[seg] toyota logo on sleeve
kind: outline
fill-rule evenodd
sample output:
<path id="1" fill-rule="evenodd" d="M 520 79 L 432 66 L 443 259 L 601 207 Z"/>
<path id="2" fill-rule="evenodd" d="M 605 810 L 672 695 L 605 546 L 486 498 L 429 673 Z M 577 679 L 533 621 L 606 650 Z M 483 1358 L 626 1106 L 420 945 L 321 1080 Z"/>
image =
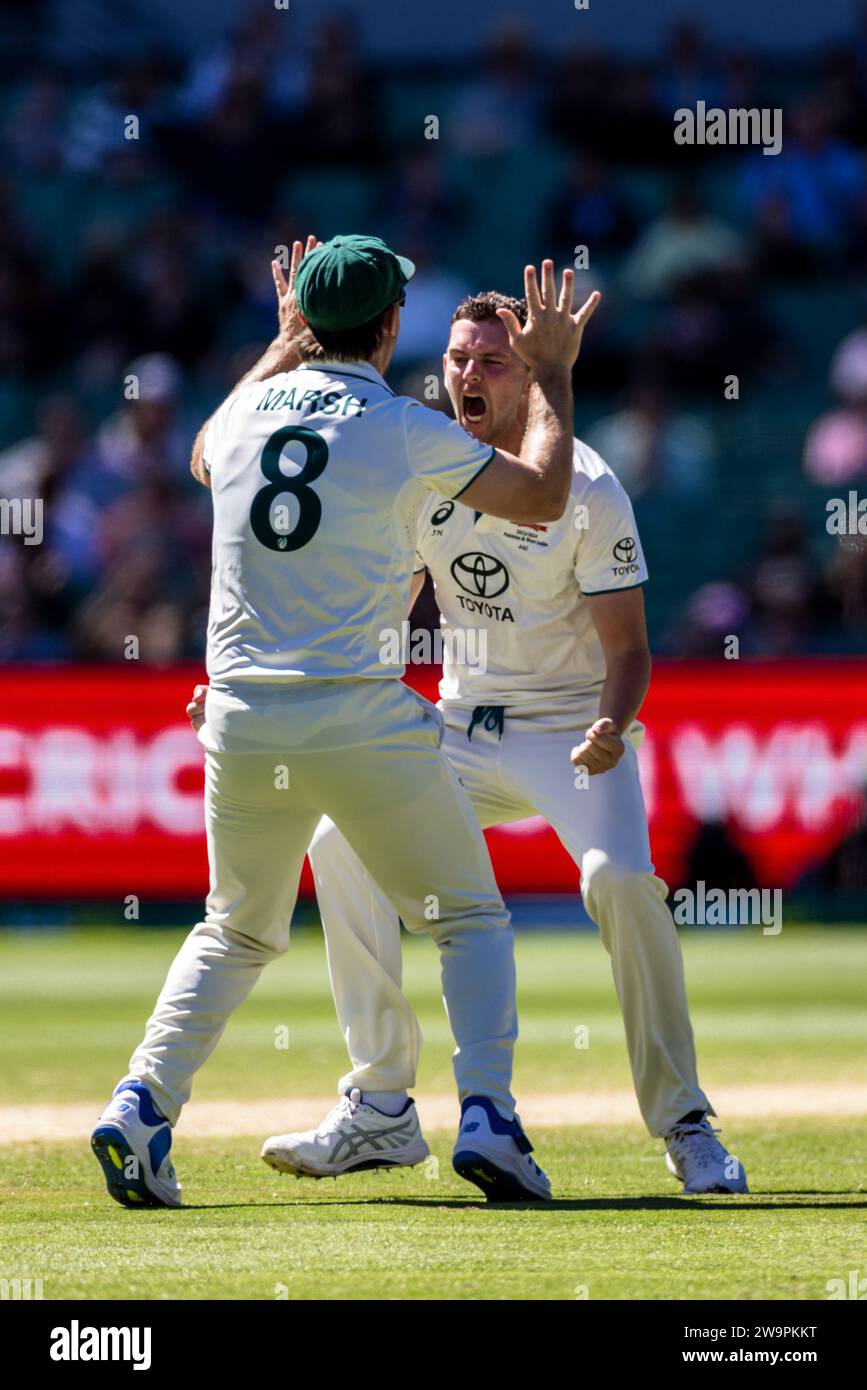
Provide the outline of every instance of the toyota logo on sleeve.
<path id="1" fill-rule="evenodd" d="M 621 563 L 611 567 L 614 575 L 619 576 L 637 573 L 639 568 L 637 562 L 637 543 L 634 537 L 628 536 L 617 541 L 613 547 L 614 558 Z"/>
<path id="2" fill-rule="evenodd" d="M 509 586 L 509 575 L 504 565 L 494 557 L 480 552 L 474 552 L 460 556 L 454 560 L 451 566 L 451 574 L 460 587 L 467 593 L 480 598 L 493 598 L 503 593 Z"/>

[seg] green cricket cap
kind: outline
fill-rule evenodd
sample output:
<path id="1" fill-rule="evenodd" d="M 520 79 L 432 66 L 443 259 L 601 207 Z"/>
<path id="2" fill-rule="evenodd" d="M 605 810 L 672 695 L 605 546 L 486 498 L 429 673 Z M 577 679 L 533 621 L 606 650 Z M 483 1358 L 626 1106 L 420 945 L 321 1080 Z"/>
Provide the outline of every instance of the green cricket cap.
<path id="1" fill-rule="evenodd" d="M 378 237 L 360 235 L 337 236 L 303 257 L 296 278 L 296 299 L 301 312 L 314 331 L 318 328 L 334 332 L 355 328 L 372 320 L 397 300 L 403 287 L 415 272 L 414 262 L 397 255 Z"/>

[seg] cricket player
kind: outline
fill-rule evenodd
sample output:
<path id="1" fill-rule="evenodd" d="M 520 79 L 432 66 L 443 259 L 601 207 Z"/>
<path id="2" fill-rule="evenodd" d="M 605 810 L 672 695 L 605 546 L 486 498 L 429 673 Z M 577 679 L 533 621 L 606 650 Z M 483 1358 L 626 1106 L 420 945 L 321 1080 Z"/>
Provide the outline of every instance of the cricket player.
<path id="1" fill-rule="evenodd" d="M 246 999 L 265 964 L 285 951 L 304 853 L 323 815 L 338 828 L 411 931 L 430 931 L 440 949 L 444 984 L 458 1047 L 454 1068 L 472 1143 L 460 1136 L 457 1155 L 492 1199 L 546 1198 L 551 1188 L 518 1121 L 510 1086 L 516 1023 L 512 932 L 475 814 L 441 746 L 442 716 L 401 682 L 402 668 L 381 662 L 379 632 L 400 625 L 407 611 L 419 513 L 428 496 L 524 522 L 556 522 L 568 502 L 572 467 L 571 370 L 597 296 L 572 314 L 573 275 L 566 271 L 558 297 L 551 261 L 524 273 L 530 313 L 514 344 L 530 372 L 526 437 L 514 456 L 482 442 L 458 423 L 392 392 L 383 380 L 398 338 L 401 307 L 414 267 L 374 237 L 349 236 L 295 246 L 289 285 L 274 266 L 281 301 L 279 337 L 202 429 L 193 448 L 192 471 L 212 489 L 214 518 L 212 585 L 207 644 L 208 693 L 201 737 L 205 750 L 205 812 L 211 883 L 203 919 L 187 938 L 171 967 L 140 1045 L 92 1134 L 92 1146 L 113 1197 L 123 1205 L 179 1206 L 182 1195 L 170 1156 L 172 1129 L 191 1093 L 192 1077 L 214 1049 L 232 1012 Z M 402 1162 L 419 1162 L 428 1152 L 409 1098 L 399 1118 L 383 1125 L 382 1149 L 400 1148 Z M 379 1005 L 376 975 L 365 1005 L 363 984 L 355 1002 L 373 1013 Z M 438 918 L 428 921 L 423 906 L 431 893 L 439 900 Z"/>
<path id="2" fill-rule="evenodd" d="M 594 450 L 574 440 L 569 504 L 560 520 L 495 515 L 429 493 L 418 514 L 413 602 L 427 569 L 433 577 L 444 633 L 444 670 L 440 688 L 445 748 L 482 828 L 539 814 L 547 820 L 581 871 L 584 902 L 611 957 L 638 1103 L 649 1132 L 665 1139 L 667 1165 L 688 1193 L 746 1193 L 744 1169 L 720 1144 L 708 1118 L 715 1113 L 698 1080 L 680 948 L 663 881 L 654 874 L 636 754 L 644 730 L 637 718 L 651 674 L 642 597 L 647 573 L 630 501 L 614 475 Z M 391 893 L 335 823 L 321 821 L 309 851 L 324 928 L 335 1003 L 352 1064 L 338 1085 L 345 1099 L 317 1131 L 274 1137 L 265 1147 L 275 1167 L 320 1176 L 372 1165 L 381 1115 L 402 1114 L 415 1078 L 421 1031 L 401 988 L 399 924 Z M 531 419 L 532 375 L 519 352 L 527 305 L 492 292 L 468 298 L 456 310 L 442 366 L 456 420 L 481 443 L 518 455 Z M 487 634 L 486 670 L 460 658 L 480 646 L 459 638 L 475 625 Z M 421 818 L 413 828 L 420 839 L 437 834 L 436 824 Z"/>

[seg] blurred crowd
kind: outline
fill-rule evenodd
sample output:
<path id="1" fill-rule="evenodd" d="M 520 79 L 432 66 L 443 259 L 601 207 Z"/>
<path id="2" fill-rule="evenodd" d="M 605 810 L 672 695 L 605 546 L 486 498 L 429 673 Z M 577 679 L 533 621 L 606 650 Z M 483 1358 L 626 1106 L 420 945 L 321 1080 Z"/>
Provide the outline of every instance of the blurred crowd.
<path id="1" fill-rule="evenodd" d="M 529 32 L 509 22 L 494 28 L 487 51 L 454 70 L 424 72 L 446 94 L 439 140 L 407 135 L 389 98 L 403 74 L 371 65 L 359 30 L 341 17 L 322 19 L 307 46 L 286 45 L 276 9 L 257 6 L 222 43 L 187 60 L 155 43 L 105 72 L 71 75 L 53 58 L 8 84 L 0 115 L 0 498 L 42 497 L 46 535 L 38 547 L 0 536 L 0 660 L 121 660 L 125 636 L 137 634 L 144 660 L 161 663 L 202 653 L 209 580 L 210 507 L 188 474 L 189 448 L 198 426 L 274 333 L 270 256 L 310 229 L 325 237 L 348 227 L 312 225 L 317 210 L 298 178 L 346 175 L 367 211 L 366 225 L 416 260 L 392 384 L 416 392 L 437 363 L 456 300 L 481 285 L 465 249 L 473 239 L 474 208 L 509 184 L 497 172 L 543 148 L 557 170 L 549 196 L 533 209 L 530 244 L 516 240 L 514 262 L 548 253 L 569 265 L 577 247 L 590 248 L 588 287 L 601 282 L 607 296 L 575 373 L 581 433 L 602 453 L 634 498 L 654 573 L 668 562 L 666 507 L 703 507 L 708 530 L 737 463 L 737 416 L 726 435 L 723 381 L 734 374 L 757 413 L 765 397 L 817 404 L 794 443 L 787 434 L 774 467 L 785 484 L 779 498 L 744 488 L 745 507 L 760 508 L 758 550 L 722 556 L 720 572 L 697 584 L 688 567 L 679 572 L 679 592 L 655 614 L 657 647 L 671 653 L 719 655 L 725 634 L 740 633 L 744 655 L 863 649 L 867 629 L 867 537 L 831 543 L 818 497 L 867 484 L 867 302 L 859 291 L 867 272 L 867 21 L 846 45 L 815 55 L 793 87 L 760 53 L 709 45 L 698 24 L 679 24 L 653 62 L 633 62 L 584 46 L 555 58 L 539 53 Z M 743 146 L 714 150 L 712 169 L 723 177 L 723 199 L 698 174 L 709 167 L 708 150 L 673 143 L 672 112 L 702 99 L 710 106 L 784 106 L 784 145 L 776 157 Z M 775 295 L 815 293 L 817 326 L 829 288 L 850 301 L 849 318 L 830 363 L 804 365 L 815 327 L 777 314 Z M 507 238 L 515 206 L 504 199 L 487 217 Z"/>

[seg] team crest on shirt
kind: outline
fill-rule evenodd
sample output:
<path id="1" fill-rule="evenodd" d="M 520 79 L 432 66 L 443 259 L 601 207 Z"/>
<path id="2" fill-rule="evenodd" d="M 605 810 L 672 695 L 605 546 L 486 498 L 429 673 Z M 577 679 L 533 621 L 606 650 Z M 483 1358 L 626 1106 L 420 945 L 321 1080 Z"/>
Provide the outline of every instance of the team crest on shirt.
<path id="1" fill-rule="evenodd" d="M 550 547 L 547 537 L 548 526 L 540 524 L 505 523 L 510 529 L 504 530 L 504 538 L 517 542 L 520 550 L 525 552 L 531 549 L 539 549 L 546 550 Z"/>

